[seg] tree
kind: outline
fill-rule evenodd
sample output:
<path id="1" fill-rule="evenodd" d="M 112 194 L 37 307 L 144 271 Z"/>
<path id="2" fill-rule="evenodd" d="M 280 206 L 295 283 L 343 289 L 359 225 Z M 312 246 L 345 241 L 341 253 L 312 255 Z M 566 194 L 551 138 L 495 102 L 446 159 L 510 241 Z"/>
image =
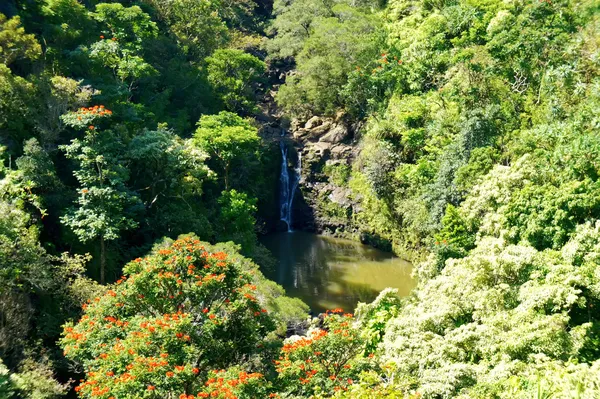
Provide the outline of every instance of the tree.
<path id="1" fill-rule="evenodd" d="M 228 31 L 226 26 L 219 14 L 221 10 L 217 2 L 210 2 L 191 0 L 175 0 L 168 2 L 157 0 L 146 0 L 157 10 L 158 14 L 169 26 L 170 30 L 176 37 L 180 47 L 188 57 L 197 62 L 206 57 L 226 42 Z"/>
<path id="2" fill-rule="evenodd" d="M 265 43 L 270 57 L 277 58 L 295 57 L 302 49 L 305 41 L 310 35 L 313 22 L 317 17 L 328 17 L 332 16 L 331 8 L 333 3 L 328 0 L 298 0 L 294 1 L 286 0 L 276 0 L 273 4 L 273 13 L 275 17 L 270 25 L 270 32 L 273 37 Z"/>
<path id="3" fill-rule="evenodd" d="M 248 122 L 237 115 L 230 112 L 223 111 L 216 115 L 203 115 L 198 123 L 198 128 L 194 136 L 194 141 L 198 147 L 204 150 L 220 164 L 225 184 L 225 190 L 229 190 L 230 186 L 230 169 L 232 162 L 253 153 L 258 149 L 258 145 L 260 141 L 256 128 Z"/>
<path id="4" fill-rule="evenodd" d="M 252 282 L 254 273 L 243 269 L 240 263 L 223 252 L 214 252 L 209 245 L 201 242 L 192 236 L 185 236 L 170 244 L 157 248 L 147 257 L 130 262 L 124 269 L 124 276 L 100 296 L 85 305 L 84 316 L 75 324 L 65 324 L 62 345 L 67 357 L 83 364 L 87 372 L 85 379 L 76 389 L 83 398 L 103 397 L 136 398 L 142 396 L 159 398 L 189 396 L 207 397 L 214 391 L 222 392 L 216 378 L 226 377 L 218 371 L 254 358 L 259 363 L 268 343 L 268 334 L 275 328 L 269 314 L 257 296 L 257 288 Z M 246 390 L 245 384 L 255 385 L 262 375 L 235 371 L 235 383 L 228 387 L 233 391 Z M 234 372 L 230 371 L 226 379 L 232 379 Z"/>
<path id="5" fill-rule="evenodd" d="M 0 397 L 11 397 L 5 391 L 2 361 L 10 368 L 10 383 L 21 396 L 14 397 L 56 398 L 65 393 L 67 386 L 59 384 L 53 377 L 52 362 L 56 359 L 53 353 L 45 349 L 42 343 L 56 341 L 58 329 L 65 320 L 77 314 L 78 303 L 87 299 L 87 294 L 95 290 L 95 283 L 83 276 L 86 257 L 72 257 L 65 254 L 54 256 L 48 253 L 40 243 L 40 225 L 37 218 L 29 214 L 30 204 L 38 204 L 36 190 L 43 187 L 42 182 L 53 183 L 55 176 L 43 173 L 35 183 L 23 177 L 31 171 L 30 166 L 37 165 L 33 170 L 44 171 L 44 157 L 36 153 L 39 148 L 33 140 L 27 143 L 28 153 L 17 162 L 24 170 L 11 170 L 0 163 L 0 316 Z"/>
<path id="6" fill-rule="evenodd" d="M 254 215 L 257 210 L 255 198 L 251 198 L 245 194 L 232 189 L 228 191 L 223 191 L 218 201 L 220 208 L 220 213 L 218 221 L 218 227 L 220 232 L 217 238 L 220 241 L 233 241 L 242 246 L 243 253 L 248 254 L 253 250 L 256 245 L 256 238 L 255 227 L 256 221 Z"/>
<path id="7" fill-rule="evenodd" d="M 66 124 L 80 130 L 84 129 L 83 138 L 72 140 L 70 144 L 59 147 L 65 152 L 66 157 L 75 161 L 78 169 L 73 172 L 80 185 L 78 192 L 77 206 L 68 210 L 61 220 L 64 225 L 68 226 L 83 243 L 98 239 L 100 246 L 100 283 L 105 283 L 106 249 L 106 242 L 117 239 L 121 231 L 133 228 L 138 224 L 132 217 L 135 208 L 139 203 L 138 198 L 126 189 L 127 171 L 118 158 L 119 143 L 118 137 L 109 130 L 102 131 L 91 123 L 107 120 L 113 112 L 101 106 L 94 106 L 66 114 L 62 118 Z"/>
<path id="8" fill-rule="evenodd" d="M 128 165 L 130 172 L 129 186 L 137 192 L 146 209 L 147 221 L 143 226 L 148 226 L 154 237 L 159 238 L 165 236 L 174 237 L 187 232 L 194 232 L 204 239 L 213 239 L 212 227 L 207 220 L 205 206 L 202 200 L 203 188 L 204 183 L 213 179 L 215 174 L 206 166 L 207 153 L 193 145 L 192 139 L 184 140 L 162 125 L 155 130 L 147 130 L 131 139 L 127 153 Z"/>
<path id="9" fill-rule="evenodd" d="M 327 311 L 322 320 L 322 326 L 309 330 L 305 336 L 293 336 L 286 340 L 281 350 L 281 355 L 275 363 L 278 376 L 279 391 L 286 397 L 310 397 L 322 393 L 329 395 L 338 391 L 346 390 L 358 380 L 360 374 L 373 368 L 374 363 L 371 359 L 373 354 L 365 352 L 366 342 L 361 336 L 361 331 L 353 325 L 353 315 L 349 313 L 343 313 L 343 309 L 335 309 L 331 311 Z"/>
<path id="10" fill-rule="evenodd" d="M 20 144 L 23 140 L 32 136 L 31 130 L 32 126 L 31 121 L 35 114 L 31 103 L 35 98 L 36 87 L 28 81 L 22 77 L 14 74 L 8 66 L 20 60 L 33 61 L 41 55 L 41 47 L 34 35 L 25 33 L 18 16 L 8 19 L 0 12 L 0 137 L 0 143 L 15 146 L 14 142 L 7 142 L 10 137 Z"/>
<path id="11" fill-rule="evenodd" d="M 305 116 L 312 113 L 331 115 L 344 106 L 343 86 L 348 82 L 348 74 L 357 67 L 365 67 L 376 59 L 382 39 L 380 21 L 375 16 L 344 4 L 338 4 L 331 9 L 332 16 L 315 18 L 311 23 L 310 34 L 303 43 L 302 49 L 296 57 L 297 73 L 289 77 L 281 88 L 277 96 L 277 103 L 292 114 Z"/>
<path id="12" fill-rule="evenodd" d="M 26 59 L 33 60 L 39 57 L 41 53 L 41 47 L 33 34 L 26 34 L 24 29 L 18 16 L 8 19 L 4 15 L 0 13 L 0 63 L 7 66 L 19 59 Z"/>
<path id="13" fill-rule="evenodd" d="M 102 26 L 102 33 L 99 40 L 91 45 L 89 55 L 91 59 L 97 62 L 102 66 L 111 70 L 114 77 L 120 84 L 125 84 L 130 95 L 134 88 L 137 81 L 143 78 L 151 76 L 158 72 L 142 57 L 143 43 L 157 36 L 157 28 L 155 23 L 151 21 L 150 16 L 142 11 L 140 7 L 134 6 L 127 8 L 118 3 L 101 3 L 96 6 L 96 11 L 92 15 Z"/>
<path id="14" fill-rule="evenodd" d="M 257 83 L 266 70 L 266 64 L 255 56 L 236 49 L 218 49 L 210 57 L 206 58 L 208 77 L 208 81 L 224 103 L 227 110 L 234 112 L 243 112 L 247 113 L 253 111 L 255 108 L 253 101 L 255 97 L 255 83 Z"/>

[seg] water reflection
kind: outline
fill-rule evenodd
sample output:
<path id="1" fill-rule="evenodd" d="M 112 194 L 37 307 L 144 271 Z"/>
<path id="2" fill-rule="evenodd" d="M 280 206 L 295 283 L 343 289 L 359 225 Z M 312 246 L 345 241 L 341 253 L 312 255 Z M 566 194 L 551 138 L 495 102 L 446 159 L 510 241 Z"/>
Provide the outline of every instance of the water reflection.
<path id="1" fill-rule="evenodd" d="M 308 304 L 314 312 L 340 307 L 347 311 L 352 311 L 358 302 L 368 302 L 373 300 L 381 290 L 387 287 L 398 288 L 400 295 L 407 295 L 414 286 L 414 282 L 410 276 L 412 267 L 410 263 L 390 254 L 356 242 L 302 232 L 278 233 L 266 236 L 260 239 L 279 261 L 276 270 L 264 272 L 266 276 L 280 284 L 286 289 L 288 295 L 300 298 Z"/>

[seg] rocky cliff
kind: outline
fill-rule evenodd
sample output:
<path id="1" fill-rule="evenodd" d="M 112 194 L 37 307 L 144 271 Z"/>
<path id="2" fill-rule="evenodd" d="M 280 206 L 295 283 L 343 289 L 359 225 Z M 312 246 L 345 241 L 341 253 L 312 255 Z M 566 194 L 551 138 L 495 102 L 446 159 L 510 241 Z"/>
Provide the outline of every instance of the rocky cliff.
<path id="1" fill-rule="evenodd" d="M 298 228 L 320 232 L 346 236 L 353 234 L 352 217 L 353 213 L 360 211 L 357 200 L 353 195 L 347 185 L 353 161 L 358 154 L 357 142 L 361 126 L 357 124 L 350 124 L 345 120 L 344 115 L 340 114 L 333 118 L 326 118 L 314 116 L 307 120 L 293 120 L 290 125 L 290 133 L 302 157 L 302 173 L 298 195 L 302 197 L 296 204 L 295 215 L 297 214 Z"/>
<path id="2" fill-rule="evenodd" d="M 346 236 L 356 235 L 357 231 L 352 222 L 352 215 L 360 210 L 358 203 L 359 199 L 352 195 L 348 185 L 352 164 L 359 151 L 357 144 L 362 126 L 358 123 L 350 123 L 342 112 L 334 117 L 324 117 L 314 116 L 304 119 L 290 119 L 278 109 L 274 100 L 279 85 L 284 82 L 290 70 L 290 65 L 271 66 L 269 72 L 270 90 L 264 93 L 260 105 L 261 112 L 257 119 L 261 125 L 260 133 L 264 140 L 278 143 L 282 140 L 288 148 L 288 168 L 293 171 L 301 157 L 302 164 L 299 188 L 295 193 L 292 215 L 294 229 Z M 274 229 L 283 229 L 287 227 L 280 223 L 271 223 Z"/>

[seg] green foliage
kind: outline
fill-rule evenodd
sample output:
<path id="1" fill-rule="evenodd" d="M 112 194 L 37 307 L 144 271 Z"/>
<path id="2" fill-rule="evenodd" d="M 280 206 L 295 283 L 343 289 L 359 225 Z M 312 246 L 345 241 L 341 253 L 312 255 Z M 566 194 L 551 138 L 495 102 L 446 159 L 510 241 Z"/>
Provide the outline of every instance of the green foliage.
<path id="1" fill-rule="evenodd" d="M 10 377 L 17 391 L 21 396 L 33 399 L 54 399 L 62 397 L 68 392 L 69 384 L 62 385 L 55 380 L 52 369 L 52 365 L 45 363 L 37 363 L 30 359 L 26 359 L 20 364 L 19 373 L 12 374 Z"/>
<path id="2" fill-rule="evenodd" d="M 3 3 L 0 28 L 0 342 L 0 397 L 58 398 L 68 389 L 57 381 L 76 376 L 55 345 L 61 325 L 69 318 L 62 344 L 84 379 L 78 390 L 82 398 L 190 397 L 441 398 L 595 398 L 599 396 L 600 216 L 600 90 L 600 18 L 592 1 L 382 1 L 276 0 L 271 14 L 269 2 L 174 0 L 113 1 L 108 3 L 47 0 Z M 394 251 L 431 253 L 414 268 L 420 284 L 411 297 L 399 300 L 393 290 L 384 290 L 372 304 L 360 304 L 356 317 L 329 313 L 315 320 L 306 335 L 283 338 L 291 331 L 305 332 L 308 308 L 257 271 L 275 262 L 255 236 L 273 215 L 279 149 L 262 141 L 254 124 L 233 113 L 258 115 L 260 93 L 278 89 L 274 97 L 287 117 L 334 115 L 353 129 L 361 153 L 348 164 L 339 158 L 325 164 L 320 177 L 351 192 L 352 207 L 340 207 L 321 192 L 315 201 L 319 210 L 372 241 L 390 243 Z M 91 253 L 100 253 L 100 281 L 106 280 L 105 268 L 120 275 L 119 259 L 137 257 L 166 235 L 148 256 L 128 264 L 119 283 L 104 288 L 83 275 Z M 206 242 L 229 241 L 212 246 L 192 237 L 170 240 L 191 230 Z M 78 305 L 89 300 L 82 319 Z M 259 109 L 272 112 L 267 101 Z"/>
<path id="3" fill-rule="evenodd" d="M 287 339 L 281 351 L 280 360 L 276 361 L 280 391 L 286 396 L 303 397 L 319 396 L 321 394 L 328 396 L 337 391 L 346 390 L 357 381 L 360 373 L 373 368 L 374 364 L 369 355 L 365 353 L 365 343 L 360 334 L 359 330 L 351 325 L 353 318 L 351 314 L 342 314 L 341 310 L 336 309 L 324 316 L 320 327 L 309 330 L 305 336 L 294 336 Z"/>
<path id="4" fill-rule="evenodd" d="M 256 245 L 256 236 L 254 231 L 254 227 L 256 222 L 254 215 L 256 211 L 256 199 L 250 198 L 245 194 L 232 189 L 228 191 L 223 191 L 217 202 L 220 206 L 219 225 L 221 230 L 218 234 L 218 241 L 233 241 L 241 246 L 244 253 L 250 253 Z"/>
<path id="5" fill-rule="evenodd" d="M 141 392 L 160 396 L 197 394 L 212 385 L 210 370 L 226 368 L 245 359 L 259 361 L 274 325 L 255 292 L 257 288 L 252 282 L 252 272 L 241 268 L 238 262 L 230 260 L 225 252 L 213 252 L 197 239 L 189 235 L 159 249 L 144 259 L 138 258 L 124 268 L 124 277 L 102 295 L 85 306 L 85 314 L 77 324 L 66 324 L 62 344 L 67 356 L 83 364 L 88 372 L 86 379 L 76 388 L 82 397 L 106 396 L 137 397 Z M 247 376 L 251 379 L 261 376 Z"/>
<path id="6" fill-rule="evenodd" d="M 155 0 L 148 0 L 148 3 L 152 5 L 157 11 L 162 20 L 168 23 L 170 29 L 177 38 L 180 45 L 185 53 L 191 56 L 199 58 L 207 56 L 226 41 L 227 29 L 225 25 L 218 14 L 218 8 L 216 2 L 205 2 L 190 0 L 178 0 L 167 3 Z"/>
<path id="7" fill-rule="evenodd" d="M 8 19 L 4 15 L 0 13 L 0 63 L 7 66 L 20 59 L 34 60 L 40 56 L 41 52 L 41 47 L 33 34 L 26 34 L 24 29 L 18 16 Z"/>
<path id="8" fill-rule="evenodd" d="M 160 238 L 166 234 L 173 238 L 187 232 L 194 232 L 204 239 L 212 238 L 211 226 L 206 217 L 206 210 L 199 204 L 205 182 L 210 181 L 214 173 L 204 164 L 208 155 L 194 147 L 190 139 L 184 140 L 163 126 L 159 126 L 156 130 L 147 130 L 133 138 L 130 142 L 127 154 L 130 172 L 129 183 L 133 190 L 137 191 L 147 211 L 147 223 L 154 237 Z"/>
<path id="9" fill-rule="evenodd" d="M 35 88 L 31 83 L 21 77 L 13 75 L 9 68 L 0 63 L 0 131 L 3 133 L 0 139 L 2 144 L 14 146 L 14 142 L 20 142 L 25 138 L 31 137 L 28 131 L 31 127 L 31 121 L 33 110 L 28 106 L 35 96 Z"/>
<path id="10" fill-rule="evenodd" d="M 435 243 L 437 252 L 441 255 L 444 260 L 448 258 L 459 258 L 463 256 L 475 246 L 475 238 L 474 234 L 461 215 L 458 209 L 451 204 L 449 204 L 446 209 L 445 215 L 442 219 L 442 227 L 439 233 L 435 235 Z"/>
<path id="11" fill-rule="evenodd" d="M 490 171 L 499 158 L 499 151 L 492 147 L 478 147 L 473 150 L 467 164 L 460 167 L 456 172 L 456 176 L 455 181 L 458 189 L 465 192 L 470 190 L 482 177 Z"/>
<path id="12" fill-rule="evenodd" d="M 380 19 L 369 13 L 345 4 L 329 5 L 329 15 L 316 18 L 310 22 L 309 36 L 303 41 L 301 50 L 296 57 L 297 69 L 296 74 L 290 76 L 278 92 L 277 101 L 285 110 L 294 115 L 306 115 L 312 113 L 331 115 L 345 104 L 342 89 L 348 80 L 348 74 L 358 66 L 366 65 L 375 58 L 379 48 L 381 36 L 380 31 Z M 275 40 L 292 40 L 291 47 L 295 39 L 284 36 Z M 284 12 L 294 12 L 294 8 Z M 301 11 L 307 15 L 305 10 Z"/>
<path id="13" fill-rule="evenodd" d="M 96 5 L 95 12 L 92 17 L 107 28 L 103 33 L 112 37 L 106 37 L 112 41 L 123 41 L 129 46 L 136 47 L 140 47 L 143 41 L 156 36 L 157 32 L 157 27 L 155 23 L 151 21 L 150 16 L 142 11 L 139 6 L 125 7 L 119 3 L 101 3 Z M 112 40 L 113 36 L 116 40 Z"/>
<path id="14" fill-rule="evenodd" d="M 0 393 L 1 397 L 7 399 L 24 397 L 34 399 L 56 399 L 64 396 L 68 392 L 69 384 L 61 384 L 55 380 L 52 371 L 51 365 L 47 364 L 47 359 L 42 363 L 37 363 L 30 359 L 23 360 L 18 373 L 11 373 L 6 367 L 0 359 Z"/>
<path id="15" fill-rule="evenodd" d="M 149 15 L 145 13 L 137 6 L 126 8 L 120 3 L 102 3 L 97 5 L 93 18 L 103 26 L 102 33 L 100 40 L 92 44 L 89 49 L 90 60 L 97 62 L 104 67 L 110 69 L 115 78 L 121 83 L 127 85 L 128 91 L 132 91 L 134 85 L 139 79 L 151 76 L 157 72 L 153 67 L 144 60 L 140 53 L 144 41 L 157 37 L 157 28 L 155 23 L 151 21 Z"/>
<path id="16" fill-rule="evenodd" d="M 127 176 L 123 166 L 119 164 L 117 159 L 110 158 L 106 147 L 118 144 L 115 136 L 111 136 L 109 131 L 101 135 L 95 126 L 91 125 L 85 131 L 83 140 L 75 139 L 68 145 L 62 147 L 67 157 L 76 161 L 79 168 L 73 173 L 82 187 L 79 191 L 78 207 L 65 216 L 62 222 L 71 227 L 80 240 L 84 242 L 98 238 L 109 240 L 117 239 L 119 231 L 135 227 L 134 221 L 124 215 L 125 208 L 136 201 L 124 189 L 123 183 Z M 75 117 L 80 119 L 82 125 L 93 122 L 95 117 L 85 115 Z M 75 115 L 71 114 L 64 118 L 66 124 L 78 125 L 68 119 Z"/>
<path id="17" fill-rule="evenodd" d="M 508 376 L 526 374 L 535 366 L 536 360 L 543 363 L 578 358 L 588 339 L 594 339 L 590 329 L 596 320 L 579 320 L 575 314 L 598 300 L 597 296 L 588 289 L 597 283 L 583 277 L 583 270 L 575 264 L 568 253 L 580 245 L 573 241 L 571 249 L 559 254 L 550 251 L 538 252 L 531 247 L 507 245 L 498 239 L 486 238 L 465 259 L 449 260 L 440 275 L 425 282 L 418 291 L 427 301 L 412 300 L 402 308 L 399 316 L 390 323 L 384 345 L 386 352 L 398 364 L 398 373 L 417 378 L 416 385 L 424 396 L 457 396 L 460 392 L 469 393 L 472 386 L 476 392 L 480 384 L 486 386 L 495 382 L 494 373 L 504 373 Z"/>
<path id="18" fill-rule="evenodd" d="M 397 294 L 397 290 L 389 288 L 382 291 L 371 304 L 359 303 L 356 310 L 356 317 L 359 322 L 361 331 L 362 338 L 366 340 L 365 353 L 374 353 L 383 339 L 388 322 L 393 318 L 398 316 L 401 306 L 400 299 Z"/>
<path id="19" fill-rule="evenodd" d="M 266 66 L 264 62 L 252 55 L 236 49 L 219 49 L 206 59 L 207 65 L 208 81 L 224 104 L 227 110 L 235 112 L 249 113 L 256 110 L 256 108 L 253 101 L 255 97 L 255 84 L 259 81 L 266 70 Z"/>
<path id="20" fill-rule="evenodd" d="M 275 33 L 274 37 L 266 43 L 266 47 L 271 57 L 279 57 L 284 58 L 297 56 L 303 48 L 304 43 L 311 33 L 311 27 L 315 19 L 322 17 L 332 17 L 331 10 L 332 2 L 328 1 L 301 0 L 297 1 L 276 0 L 273 4 L 273 13 L 275 17 L 270 26 L 271 33 Z"/>
<path id="21" fill-rule="evenodd" d="M 206 115 L 202 117 L 198 123 L 198 128 L 194 136 L 194 141 L 198 147 L 204 150 L 216 161 L 223 174 L 225 189 L 228 190 L 230 186 L 229 181 L 231 167 L 234 161 L 247 157 L 256 152 L 258 148 L 259 140 L 257 129 L 248 122 L 237 115 L 226 111 L 223 111 L 216 115 Z"/>
<path id="22" fill-rule="evenodd" d="M 44 350 L 42 342 L 51 342 L 57 338 L 59 328 L 64 321 L 76 314 L 79 305 L 96 287 L 95 283 L 83 276 L 86 257 L 66 255 L 52 256 L 40 244 L 39 227 L 25 210 L 32 203 L 30 189 L 36 190 L 37 186 L 22 185 L 22 170 L 12 171 L 2 167 L 0 185 L 0 312 L 4 320 L 0 328 L 0 355 L 15 373 L 11 377 L 12 384 L 27 397 L 52 398 L 60 396 L 66 390 L 53 379 L 53 365 L 51 359 L 43 359 Z M 28 352 L 35 354 L 29 361 L 25 357 Z"/>
<path id="23" fill-rule="evenodd" d="M 347 185 L 351 173 L 351 169 L 349 165 L 345 164 L 326 164 L 323 169 L 323 173 L 328 176 L 329 180 L 334 184 L 341 187 Z"/>
<path id="24" fill-rule="evenodd" d="M 134 228 L 138 224 L 132 217 L 134 210 L 138 203 L 138 198 L 128 192 L 124 184 L 127 179 L 127 171 L 118 158 L 118 137 L 109 130 L 101 133 L 99 129 L 90 123 L 100 122 L 113 113 L 102 106 L 95 106 L 64 115 L 63 121 L 68 125 L 85 131 L 82 139 L 73 139 L 70 144 L 61 147 L 68 159 L 76 160 L 78 168 L 73 173 L 80 185 L 77 206 L 71 209 L 61 218 L 61 222 L 72 230 L 80 241 L 84 243 L 93 240 L 99 239 L 101 249 L 100 282 L 105 283 L 105 242 L 118 239 L 120 231 Z"/>
<path id="25" fill-rule="evenodd" d="M 588 220 L 597 218 L 600 211 L 600 204 L 598 200 L 598 183 L 587 179 L 583 181 L 573 181 L 557 187 L 550 185 L 527 185 L 512 197 L 504 212 L 506 223 L 510 228 L 510 235 L 513 240 L 518 241 L 522 239 L 526 240 L 538 249 L 562 247 L 575 230 L 576 226 Z"/>
<path id="26" fill-rule="evenodd" d="M 0 393 L 3 398 L 12 398 L 14 394 L 14 387 L 10 379 L 10 373 L 4 364 L 0 361 Z"/>

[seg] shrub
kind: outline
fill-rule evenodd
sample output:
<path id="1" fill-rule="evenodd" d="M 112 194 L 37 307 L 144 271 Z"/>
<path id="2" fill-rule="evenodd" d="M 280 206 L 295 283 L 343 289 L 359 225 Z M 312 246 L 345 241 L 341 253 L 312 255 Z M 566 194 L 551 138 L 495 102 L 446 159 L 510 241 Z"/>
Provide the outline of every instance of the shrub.
<path id="1" fill-rule="evenodd" d="M 124 276 L 103 295 L 94 299 L 84 306 L 84 315 L 77 323 L 65 325 L 61 343 L 67 357 L 83 364 L 87 376 L 76 389 L 83 398 L 138 398 L 140 394 L 157 398 L 183 394 L 192 395 L 203 392 L 210 370 L 225 368 L 258 356 L 268 342 L 269 333 L 275 328 L 273 322 L 256 295 L 257 287 L 252 284 L 252 271 L 245 271 L 224 252 L 207 252 L 203 243 L 190 236 L 182 238 L 142 259 L 133 260 L 124 269 Z"/>

